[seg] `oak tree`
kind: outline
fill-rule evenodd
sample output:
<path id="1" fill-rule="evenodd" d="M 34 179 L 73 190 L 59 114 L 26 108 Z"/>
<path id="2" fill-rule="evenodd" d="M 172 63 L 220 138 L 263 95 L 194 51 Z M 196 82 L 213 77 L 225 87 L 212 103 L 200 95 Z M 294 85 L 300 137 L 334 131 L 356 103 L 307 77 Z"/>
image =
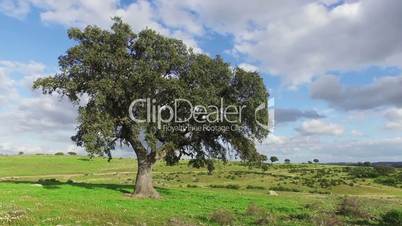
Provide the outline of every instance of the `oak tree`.
<path id="1" fill-rule="evenodd" d="M 111 29 L 105 30 L 95 26 L 88 26 L 84 29 L 72 28 L 68 30 L 68 37 L 75 41 L 75 45 L 68 49 L 65 54 L 59 57 L 59 72 L 53 76 L 37 79 L 32 86 L 46 94 L 57 93 L 68 98 L 78 107 L 77 132 L 72 138 L 78 146 L 83 146 L 90 155 L 106 154 L 111 157 L 111 153 L 119 144 L 131 147 L 136 155 L 138 166 L 134 194 L 138 196 L 156 198 L 160 196 L 152 185 L 152 167 L 158 160 L 163 159 L 170 165 L 177 163 L 184 155 L 191 159 L 190 164 L 196 167 L 206 167 L 212 172 L 214 159 L 226 160 L 228 152 L 233 152 L 243 160 L 258 162 L 262 156 L 256 150 L 255 143 L 265 138 L 269 132 L 265 126 L 268 122 L 268 111 L 266 105 L 260 105 L 267 102 L 268 94 L 260 74 L 232 67 L 219 56 L 212 58 L 205 54 L 195 53 L 180 40 L 165 37 L 150 29 L 146 29 L 136 34 L 128 25 L 118 18 L 114 18 Z M 241 111 L 236 114 L 235 109 L 230 109 L 231 113 L 222 118 L 221 109 L 216 112 L 199 106 L 242 106 Z M 157 106 L 173 106 L 178 99 L 183 100 L 174 109 L 175 119 L 168 120 L 173 113 L 170 108 Z M 153 105 L 158 110 L 156 116 L 164 121 L 154 119 L 149 115 Z M 133 100 L 146 100 L 137 105 L 132 108 Z M 133 120 L 132 116 L 143 120 Z"/>

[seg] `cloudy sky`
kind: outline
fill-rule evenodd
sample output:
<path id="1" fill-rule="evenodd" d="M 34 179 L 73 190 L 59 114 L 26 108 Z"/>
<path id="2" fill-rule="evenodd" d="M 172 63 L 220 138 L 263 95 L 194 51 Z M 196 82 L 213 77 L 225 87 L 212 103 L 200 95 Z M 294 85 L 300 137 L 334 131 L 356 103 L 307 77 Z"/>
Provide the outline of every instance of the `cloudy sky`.
<path id="1" fill-rule="evenodd" d="M 74 134 L 76 113 L 69 103 L 56 97 L 46 97 L 30 88 L 33 79 L 58 72 L 57 57 L 74 44 L 66 37 L 66 31 L 70 26 L 83 27 L 92 23 L 107 29 L 111 23 L 110 17 L 120 16 L 137 31 L 149 27 L 165 35 L 181 39 L 196 50 L 214 56 L 218 54 L 233 65 L 249 70 L 257 70 L 262 74 L 266 85 L 275 99 L 276 125 L 274 133 L 259 147 L 260 152 L 297 161 L 305 161 L 315 158 L 325 161 L 402 161 L 402 0 L 252 0 L 242 1 L 168 0 L 139 1 L 120 0 L 0 0 L 0 153 L 10 154 L 22 151 L 29 153 L 77 150 L 68 138 Z"/>

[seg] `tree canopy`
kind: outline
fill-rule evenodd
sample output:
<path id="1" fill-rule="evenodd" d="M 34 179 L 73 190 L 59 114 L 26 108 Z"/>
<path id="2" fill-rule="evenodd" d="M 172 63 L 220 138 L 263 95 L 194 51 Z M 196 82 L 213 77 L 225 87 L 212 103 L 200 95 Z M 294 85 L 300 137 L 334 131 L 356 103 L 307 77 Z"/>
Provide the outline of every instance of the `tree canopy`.
<path id="1" fill-rule="evenodd" d="M 79 146 L 83 146 L 90 155 L 106 154 L 111 158 L 111 152 L 118 144 L 130 146 L 135 151 L 138 162 L 138 169 L 135 194 L 148 197 L 158 197 L 157 192 L 153 189 L 151 173 L 153 163 L 162 158 L 169 164 L 175 164 L 184 156 L 189 156 L 191 164 L 197 167 L 207 166 L 213 170 L 212 159 L 226 160 L 228 152 L 235 152 L 244 161 L 260 161 L 261 155 L 256 151 L 255 143 L 265 138 L 269 131 L 260 124 L 268 125 L 268 112 L 266 106 L 256 111 L 261 104 L 267 102 L 268 94 L 262 79 L 257 72 L 250 72 L 237 68 L 233 68 L 219 56 L 212 58 L 205 54 L 195 53 L 180 40 L 165 37 L 150 29 L 145 29 L 137 34 L 119 18 L 114 18 L 114 23 L 109 31 L 95 26 L 88 26 L 84 29 L 70 28 L 67 36 L 75 41 L 75 45 L 67 50 L 65 54 L 59 57 L 59 72 L 52 76 L 35 80 L 33 87 L 42 90 L 44 94 L 58 93 L 69 98 L 73 104 L 78 106 L 78 120 L 77 133 L 71 138 Z M 221 120 L 220 110 L 216 112 L 197 106 L 220 106 L 225 105 L 243 106 L 240 112 L 226 115 L 226 120 Z M 157 106 L 174 106 L 175 120 L 168 120 L 172 114 L 169 108 Z M 156 121 L 149 114 L 152 106 L 156 106 Z M 134 100 L 145 100 L 131 109 Z M 151 120 L 134 121 L 131 116 L 138 118 Z M 189 112 L 195 112 L 190 119 Z M 178 99 L 183 101 L 176 105 Z M 218 128 L 231 128 L 226 130 Z"/>

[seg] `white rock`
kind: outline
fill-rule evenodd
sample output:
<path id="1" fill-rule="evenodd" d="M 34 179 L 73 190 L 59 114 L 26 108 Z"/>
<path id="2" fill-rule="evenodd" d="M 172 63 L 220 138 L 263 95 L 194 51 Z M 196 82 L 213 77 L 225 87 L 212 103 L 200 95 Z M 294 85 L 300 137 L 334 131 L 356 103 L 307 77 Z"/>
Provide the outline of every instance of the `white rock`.
<path id="1" fill-rule="evenodd" d="M 269 195 L 274 196 L 278 196 L 278 193 L 274 191 L 270 190 L 269 193 Z"/>

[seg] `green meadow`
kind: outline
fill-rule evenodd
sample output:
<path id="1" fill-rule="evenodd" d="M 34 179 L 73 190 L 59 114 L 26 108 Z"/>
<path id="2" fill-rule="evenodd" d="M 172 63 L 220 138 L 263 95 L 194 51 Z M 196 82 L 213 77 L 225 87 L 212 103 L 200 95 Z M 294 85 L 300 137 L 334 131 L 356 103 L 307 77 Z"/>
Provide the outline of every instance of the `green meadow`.
<path id="1" fill-rule="evenodd" d="M 54 156 L 40 155 L 36 156 L 0 156 L 0 225 L 387 225 L 383 215 L 391 210 L 402 211 L 402 169 L 376 169 L 372 167 L 355 167 L 314 164 L 274 164 L 264 168 L 251 168 L 238 162 L 216 163 L 216 168 L 211 176 L 206 169 L 191 168 L 185 160 L 174 166 L 166 166 L 162 161 L 155 166 L 153 176 L 155 185 L 161 195 L 161 199 L 140 199 L 129 196 L 133 189 L 136 173 L 136 161 L 132 159 L 113 159 L 109 164 L 105 158 L 90 159 L 78 156 Z"/>

